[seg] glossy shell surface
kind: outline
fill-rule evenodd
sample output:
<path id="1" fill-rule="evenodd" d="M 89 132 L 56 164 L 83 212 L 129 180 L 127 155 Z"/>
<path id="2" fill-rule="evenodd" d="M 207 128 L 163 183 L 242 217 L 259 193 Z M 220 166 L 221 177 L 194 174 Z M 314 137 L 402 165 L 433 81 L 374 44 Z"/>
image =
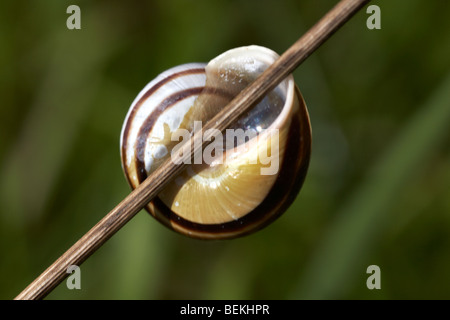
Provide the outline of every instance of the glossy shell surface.
<path id="1" fill-rule="evenodd" d="M 146 208 L 155 218 L 171 229 L 194 238 L 211 239 L 233 238 L 253 232 L 267 225 L 283 213 L 296 197 L 304 180 L 309 162 L 311 143 L 311 129 L 307 110 L 303 98 L 290 75 L 257 105 L 234 124 L 232 129 L 251 134 L 244 135 L 245 139 L 240 142 L 226 140 L 226 134 L 216 136 L 219 143 L 223 137 L 223 144 L 211 144 L 207 153 L 216 159 L 208 164 L 204 162 L 190 165 L 163 190 Z M 192 132 L 200 120 L 204 124 L 263 71 L 279 57 L 271 50 L 256 45 L 229 50 L 207 64 L 193 63 L 174 67 L 160 74 L 141 91 L 132 104 L 126 117 L 121 134 L 121 159 L 125 175 L 131 187 L 135 188 L 164 161 L 171 156 L 180 140 L 182 130 Z"/>

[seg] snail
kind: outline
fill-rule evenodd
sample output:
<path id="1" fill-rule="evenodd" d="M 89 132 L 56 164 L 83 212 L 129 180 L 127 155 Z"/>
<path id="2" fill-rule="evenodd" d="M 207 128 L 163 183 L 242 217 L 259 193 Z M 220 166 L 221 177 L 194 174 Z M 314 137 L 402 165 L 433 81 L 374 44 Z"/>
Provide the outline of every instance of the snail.
<path id="1" fill-rule="evenodd" d="M 233 238 L 252 233 L 266 226 L 282 214 L 296 198 L 306 175 L 311 151 L 311 128 L 307 108 L 300 92 L 290 75 L 248 112 L 242 115 L 226 132 L 214 134 L 214 140 L 204 150 L 203 156 L 187 166 L 182 173 L 170 182 L 161 193 L 145 207 L 150 214 L 169 228 L 190 237 L 204 239 L 220 239 Z M 270 49 L 258 46 L 249 46 L 229 50 L 207 63 L 190 63 L 174 67 L 162 73 L 144 87 L 132 103 L 123 124 L 120 141 L 122 167 L 128 182 L 133 190 L 164 161 L 170 157 L 176 162 L 179 144 L 195 132 L 277 59 L 278 55 Z"/>

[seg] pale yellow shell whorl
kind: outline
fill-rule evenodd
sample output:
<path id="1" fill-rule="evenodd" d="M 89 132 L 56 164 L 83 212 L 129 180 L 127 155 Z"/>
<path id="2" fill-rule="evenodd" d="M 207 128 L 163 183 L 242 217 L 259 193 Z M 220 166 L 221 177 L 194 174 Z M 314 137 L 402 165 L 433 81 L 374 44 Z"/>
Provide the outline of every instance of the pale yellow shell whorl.
<path id="1" fill-rule="evenodd" d="M 309 161 L 311 142 L 311 128 L 305 103 L 291 75 L 250 111 L 238 120 L 229 132 L 217 133 L 215 141 L 204 150 L 202 162 L 190 165 L 163 190 L 146 208 L 157 219 L 170 228 L 191 237 L 207 239 L 231 238 L 250 233 L 265 226 L 283 213 L 295 198 L 305 177 Z M 235 96 L 277 59 L 277 54 L 266 48 L 254 46 L 231 49 L 206 64 L 192 63 L 172 68 L 159 75 L 142 90 L 132 104 L 126 117 L 121 133 L 121 149 L 122 165 L 129 184 L 134 189 L 165 160 L 174 155 L 183 133 L 192 132 L 201 120 L 203 125 Z"/>

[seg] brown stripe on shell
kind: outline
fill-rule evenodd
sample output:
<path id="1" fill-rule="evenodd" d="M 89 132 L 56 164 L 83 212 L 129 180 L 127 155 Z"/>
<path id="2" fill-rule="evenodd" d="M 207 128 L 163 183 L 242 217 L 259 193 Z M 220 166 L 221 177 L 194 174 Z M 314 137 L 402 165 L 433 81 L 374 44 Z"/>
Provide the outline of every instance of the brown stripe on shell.
<path id="1" fill-rule="evenodd" d="M 143 96 L 138 100 L 129 114 L 123 133 L 122 142 L 122 148 L 121 152 L 122 160 L 122 167 L 126 170 L 126 147 L 128 143 L 128 139 L 130 128 L 135 116 L 137 111 L 146 99 L 147 99 L 163 86 L 169 82 L 177 78 L 189 75 L 205 73 L 205 68 L 192 68 L 194 69 L 189 69 L 172 74 L 166 77 L 157 83 L 145 92 Z M 132 185 L 127 175 L 125 175 L 131 187 Z"/>
<path id="2" fill-rule="evenodd" d="M 147 175 L 145 167 L 145 149 L 147 141 L 148 136 L 155 123 L 161 114 L 167 109 L 174 105 L 178 102 L 193 96 L 198 95 L 203 91 L 204 87 L 195 87 L 176 92 L 161 102 L 152 112 L 145 120 L 139 131 L 137 138 L 137 142 L 135 146 L 135 151 L 136 157 L 135 157 L 137 176 L 138 182 L 139 184 L 147 178 Z"/>
<path id="3" fill-rule="evenodd" d="M 200 87 L 195 87 L 176 92 L 161 102 L 145 120 L 139 131 L 135 148 L 135 152 L 136 156 L 135 160 L 138 183 L 142 183 L 147 177 L 145 166 L 145 145 L 148 139 L 150 133 L 156 121 L 162 113 L 180 101 L 190 97 L 202 94 L 212 94 L 217 95 L 231 99 L 232 97 L 226 92 L 218 88 Z"/>

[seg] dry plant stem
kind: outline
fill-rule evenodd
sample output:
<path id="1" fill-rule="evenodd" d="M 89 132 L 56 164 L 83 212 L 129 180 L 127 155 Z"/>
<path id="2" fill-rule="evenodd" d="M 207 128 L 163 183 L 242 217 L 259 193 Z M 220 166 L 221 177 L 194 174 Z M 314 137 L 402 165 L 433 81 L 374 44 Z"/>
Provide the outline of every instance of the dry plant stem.
<path id="1" fill-rule="evenodd" d="M 203 135 L 208 129 L 213 128 L 223 131 L 242 114 L 251 107 L 266 94 L 274 88 L 336 31 L 370 0 L 342 0 L 315 25 L 296 42 L 272 65 L 257 79 L 237 96 L 203 128 L 203 132 L 194 135 L 183 147 L 184 160 L 193 157 L 195 153 L 201 152 L 205 145 L 205 141 L 211 140 L 211 136 Z M 168 182 L 183 170 L 184 164 L 175 164 L 169 158 L 137 188 L 132 192 L 78 241 L 27 287 L 14 299 L 42 299 L 56 287 L 67 275 L 66 270 L 71 265 L 79 265 L 83 262 L 110 238 L 114 234 L 132 218 L 153 198 L 166 186 Z"/>

